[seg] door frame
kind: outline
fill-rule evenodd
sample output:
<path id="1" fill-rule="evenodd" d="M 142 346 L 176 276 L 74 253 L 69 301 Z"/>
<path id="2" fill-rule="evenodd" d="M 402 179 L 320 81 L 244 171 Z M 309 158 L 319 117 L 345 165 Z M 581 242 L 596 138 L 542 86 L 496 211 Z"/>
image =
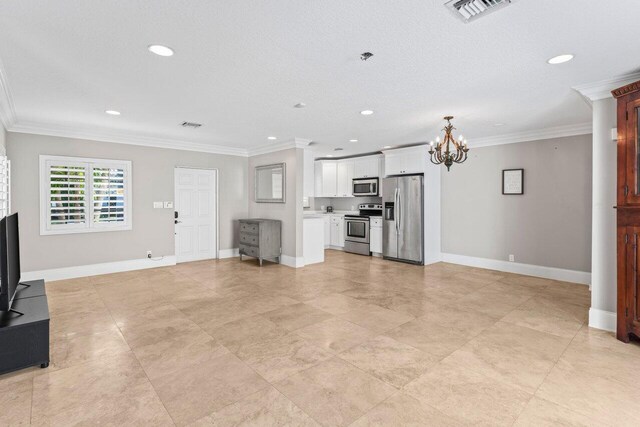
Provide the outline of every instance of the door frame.
<path id="1" fill-rule="evenodd" d="M 211 259 L 220 259 L 220 233 L 219 226 L 220 220 L 219 213 L 219 169 L 217 168 L 196 167 L 190 166 L 182 166 L 178 165 L 174 167 L 174 213 L 176 210 L 176 173 L 178 169 L 183 169 L 202 170 L 213 171 L 215 175 L 215 195 L 214 199 L 215 207 L 215 229 L 216 233 L 215 244 L 216 245 L 215 252 L 215 258 Z M 178 263 L 177 259 L 176 242 L 175 235 L 176 237 L 175 224 L 174 225 L 174 251 L 176 258 L 176 263 Z"/>

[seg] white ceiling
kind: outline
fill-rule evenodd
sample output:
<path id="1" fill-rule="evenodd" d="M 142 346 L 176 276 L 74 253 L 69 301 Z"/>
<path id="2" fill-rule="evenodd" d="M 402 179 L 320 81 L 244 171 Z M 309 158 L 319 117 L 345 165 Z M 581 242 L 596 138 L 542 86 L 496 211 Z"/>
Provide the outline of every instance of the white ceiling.
<path id="1" fill-rule="evenodd" d="M 342 146 L 342 155 L 376 151 L 384 146 L 419 142 L 433 138 L 442 127 L 442 115 L 455 115 L 454 123 L 472 144 L 477 139 L 554 127 L 579 125 L 590 121 L 590 108 L 571 87 L 640 70 L 639 1 L 523 0 L 467 25 L 444 7 L 445 0 L 262 0 L 108 0 L 17 0 L 0 2 L 0 60 L 15 112 L 15 129 L 50 129 L 58 133 L 87 131 L 95 134 L 178 141 L 244 149 L 261 148 L 297 137 L 313 140 L 317 155 L 325 155 Z M 172 58 L 159 57 L 146 51 L 149 44 L 165 44 L 176 50 Z M 562 53 L 574 53 L 574 61 L 554 67 L 545 60 Z M 178 124 L 185 120 L 204 123 L 201 129 L 183 129 Z M 375 53 L 366 63 L 358 58 L 364 50 Z M 104 114 L 106 108 L 123 112 L 118 118 Z M 370 108 L 376 113 L 365 117 L 358 112 Z M 292 108 L 298 101 L 308 104 L 304 109 Z M 267 141 L 269 135 L 278 136 L 278 141 Z"/>

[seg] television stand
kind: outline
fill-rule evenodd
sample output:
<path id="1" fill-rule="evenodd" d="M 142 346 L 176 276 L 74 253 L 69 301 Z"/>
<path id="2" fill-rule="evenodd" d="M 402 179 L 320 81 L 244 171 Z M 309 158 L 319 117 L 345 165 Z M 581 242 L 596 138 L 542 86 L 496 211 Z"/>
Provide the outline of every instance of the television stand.
<path id="1" fill-rule="evenodd" d="M 23 288 L 16 292 L 12 305 L 12 311 L 0 312 L 0 374 L 38 365 L 42 368 L 49 367 L 49 314 L 47 298 L 43 279 L 24 283 L 29 286 Z"/>

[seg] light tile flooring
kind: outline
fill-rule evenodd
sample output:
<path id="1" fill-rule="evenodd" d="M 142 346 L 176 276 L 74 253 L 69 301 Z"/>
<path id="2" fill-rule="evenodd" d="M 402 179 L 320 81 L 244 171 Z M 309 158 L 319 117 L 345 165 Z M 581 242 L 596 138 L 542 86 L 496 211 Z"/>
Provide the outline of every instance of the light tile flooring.
<path id="1" fill-rule="evenodd" d="M 497 425 L 640 425 L 640 345 L 618 343 L 611 334 L 587 328 L 586 323 L 590 295 L 586 286 L 446 264 L 421 267 L 330 251 L 325 263 L 297 270 L 270 263 L 259 269 L 255 261 L 224 260 L 183 264 L 173 267 L 47 283 L 51 316 L 51 366 L 0 376 L 0 424 L 97 425 L 290 425 L 294 426 Z"/>

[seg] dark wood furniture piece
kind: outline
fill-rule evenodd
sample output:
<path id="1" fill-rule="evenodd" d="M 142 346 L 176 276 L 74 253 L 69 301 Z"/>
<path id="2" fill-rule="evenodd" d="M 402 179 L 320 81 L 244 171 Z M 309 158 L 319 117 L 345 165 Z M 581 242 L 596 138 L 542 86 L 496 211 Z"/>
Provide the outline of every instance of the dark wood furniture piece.
<path id="1" fill-rule="evenodd" d="M 245 255 L 258 258 L 260 266 L 262 266 L 263 259 L 273 260 L 279 263 L 281 255 L 281 221 L 268 219 L 244 219 L 240 221 L 239 232 L 239 245 L 240 259 L 242 262 L 242 256 Z"/>
<path id="2" fill-rule="evenodd" d="M 617 148 L 617 307 L 617 339 L 628 343 L 631 334 L 640 337 L 640 296 L 638 290 L 639 274 L 640 210 L 640 80 L 611 92 L 617 100 L 617 131 L 618 135 Z"/>
<path id="3" fill-rule="evenodd" d="M 38 365 L 42 368 L 49 367 L 49 314 L 47 298 L 43 280 L 22 282 L 31 286 L 28 287 L 20 287 L 15 296 L 11 307 L 23 315 L 13 312 L 0 312 L 0 374 Z"/>

